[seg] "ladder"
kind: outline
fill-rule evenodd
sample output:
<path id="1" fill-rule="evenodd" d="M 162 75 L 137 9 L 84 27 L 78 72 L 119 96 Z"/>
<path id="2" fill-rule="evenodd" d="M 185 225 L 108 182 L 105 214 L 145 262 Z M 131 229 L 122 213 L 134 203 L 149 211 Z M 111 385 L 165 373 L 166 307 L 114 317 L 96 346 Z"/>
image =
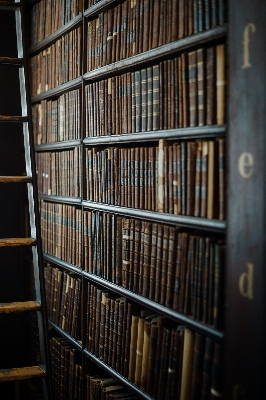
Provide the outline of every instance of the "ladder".
<path id="1" fill-rule="evenodd" d="M 0 124 L 21 124 L 21 133 L 23 130 L 24 152 L 23 157 L 25 161 L 26 176 L 0 176 L 0 196 L 4 196 L 6 184 L 13 185 L 26 185 L 25 191 L 28 198 L 27 205 L 28 209 L 27 212 L 29 223 L 29 237 L 0 238 L 0 248 L 15 248 L 23 246 L 23 249 L 28 248 L 31 259 L 30 267 L 34 270 L 32 272 L 35 291 L 35 299 L 26 301 L 15 301 L 8 303 L 0 303 L 0 327 L 1 325 L 1 318 L 5 314 L 16 313 L 15 318 L 19 314 L 28 312 L 28 316 L 37 313 L 35 316 L 37 328 L 39 345 L 39 365 L 35 365 L 22 367 L 6 368 L 1 365 L 1 356 L 0 359 L 0 383 L 14 381 L 24 381 L 30 379 L 41 378 L 41 385 L 43 393 L 43 399 L 48 400 L 51 398 L 49 380 L 50 373 L 49 364 L 48 338 L 47 334 L 48 330 L 46 313 L 41 244 L 36 180 L 35 163 L 33 149 L 33 140 L 31 134 L 31 115 L 30 96 L 26 55 L 26 42 L 25 35 L 26 23 L 25 0 L 20 1 L 0 1 L 0 13 L 15 12 L 14 18 L 16 26 L 17 56 L 14 58 L 0 54 L 0 74 L 2 67 L 16 69 L 18 75 L 20 90 L 19 94 L 21 105 L 21 115 L 3 115 L 0 106 Z M 12 158 L 12 153 L 10 149 L 5 149 L 0 147 L 0 156 L 9 151 Z M 0 40 L 8 40 L 9 35 L 7 31 L 6 37 L 0 36 Z M 16 399 L 22 399 L 19 394 L 19 389 L 16 390 Z M 0 260 L 0 281 L 1 279 L 1 262 Z M 16 383 L 13 385 L 18 388 L 20 384 Z M 5 134 L 4 130 L 1 130 L 1 135 Z M 0 398 L 4 398 L 2 395 L 0 390 Z"/>

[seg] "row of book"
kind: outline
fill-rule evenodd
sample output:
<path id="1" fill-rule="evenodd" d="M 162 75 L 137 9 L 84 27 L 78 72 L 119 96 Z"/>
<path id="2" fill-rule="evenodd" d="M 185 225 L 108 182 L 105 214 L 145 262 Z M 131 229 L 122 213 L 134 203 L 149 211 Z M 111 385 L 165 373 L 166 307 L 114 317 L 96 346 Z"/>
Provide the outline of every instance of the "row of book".
<path id="1" fill-rule="evenodd" d="M 224 269 L 224 244 L 216 238 L 183 232 L 176 228 L 160 224 L 126 218 L 96 211 L 84 211 L 84 269 L 90 273 L 101 277 L 172 309 L 216 328 L 222 328 L 223 291 Z"/>
<path id="2" fill-rule="evenodd" d="M 54 336 L 50 341 L 51 367 L 51 383 L 53 398 L 55 400 L 82 400 L 82 367 L 81 352 L 75 348 L 68 340 L 61 337 Z"/>
<path id="3" fill-rule="evenodd" d="M 44 252 L 81 268 L 82 244 L 82 211 L 78 208 L 64 204 L 50 203 L 39 199 L 40 219 L 42 243 Z"/>
<path id="4" fill-rule="evenodd" d="M 155 400 L 173 399 L 190 400 L 198 398 L 214 399 L 211 394 L 217 393 L 217 398 L 221 398 L 221 362 L 222 350 L 221 345 L 206 337 L 176 324 L 164 317 L 156 314 L 149 310 L 138 309 L 125 298 L 119 297 L 88 282 L 88 350 L 152 396 Z"/>
<path id="5" fill-rule="evenodd" d="M 63 271 L 48 263 L 44 269 L 44 273 L 46 294 L 46 299 L 48 318 L 77 340 L 80 340 L 80 323 L 81 301 L 81 279 L 78 275 L 68 271 Z"/>
<path id="6" fill-rule="evenodd" d="M 225 45 L 221 44 L 215 47 L 202 48 L 189 52 L 184 52 L 178 57 L 138 71 L 132 72 L 87 85 L 85 89 L 86 103 L 86 136 L 98 136 L 136 132 L 143 132 L 162 129 L 172 129 L 186 127 L 220 124 L 225 124 Z"/>
<path id="7" fill-rule="evenodd" d="M 88 371 L 84 377 L 86 380 L 86 386 L 84 394 L 82 398 L 82 389 L 83 371 L 81 359 L 81 352 L 74 348 L 72 344 L 65 339 L 55 336 L 50 341 L 51 354 L 52 372 L 52 380 L 53 400 L 80 400 L 84 399 L 89 400 L 137 400 L 139 397 L 125 387 L 116 379 L 112 378 L 99 368 L 92 362 L 86 359 L 86 372 Z"/>
<path id="8" fill-rule="evenodd" d="M 31 11 L 31 30 L 30 41 L 31 47 L 43 40 L 79 14 L 82 10 L 82 0 L 59 0 L 55 1 L 51 0 L 42 0 L 32 6 Z"/>
<path id="9" fill-rule="evenodd" d="M 78 77 L 81 75 L 81 43 L 82 33 L 81 28 L 77 28 L 62 37 L 49 47 L 38 54 L 30 58 L 29 62 L 31 78 L 31 95 L 34 96 Z"/>
<path id="10" fill-rule="evenodd" d="M 87 46 L 87 70 L 89 71 L 97 68 L 135 55 L 204 30 L 212 28 L 225 23 L 225 13 L 224 0 L 204 1 L 193 0 L 189 1 L 180 0 L 179 2 L 175 0 L 126 0 L 125 2 L 100 14 L 98 19 L 88 22 Z"/>
<path id="11" fill-rule="evenodd" d="M 181 215 L 220 219 L 225 219 L 225 143 L 224 139 L 204 141 L 183 141 L 173 144 L 164 140 L 159 140 L 159 147 L 113 148 L 102 149 L 96 148 L 86 150 L 86 158 L 87 200 L 116 205 L 143 209 Z"/>
<path id="12" fill-rule="evenodd" d="M 81 197 L 81 146 L 75 148 L 72 150 L 47 153 L 36 152 L 35 157 L 36 161 L 38 192 L 44 194 L 62 196 Z"/>
<path id="13" fill-rule="evenodd" d="M 81 138 L 80 123 L 80 110 L 81 106 L 80 102 L 81 92 L 79 89 L 62 94 L 59 98 L 50 100 L 43 100 L 39 103 L 32 105 L 32 118 L 34 142 L 36 145 L 62 141 L 79 139 Z"/>

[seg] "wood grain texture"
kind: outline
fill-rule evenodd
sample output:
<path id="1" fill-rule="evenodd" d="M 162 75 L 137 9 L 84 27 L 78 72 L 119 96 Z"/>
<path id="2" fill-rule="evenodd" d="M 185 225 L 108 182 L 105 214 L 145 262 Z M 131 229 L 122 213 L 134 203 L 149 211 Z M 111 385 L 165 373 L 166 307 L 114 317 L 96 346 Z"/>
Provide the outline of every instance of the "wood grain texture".
<path id="1" fill-rule="evenodd" d="M 28 183 L 32 181 L 32 178 L 27 176 L 0 176 L 0 183 L 8 183 L 23 182 Z"/>
<path id="2" fill-rule="evenodd" d="M 0 247 L 9 247 L 24 246 L 31 246 L 36 244 L 36 240 L 31 238 L 3 238 L 5 239 L 0 239 Z"/>
<path id="3" fill-rule="evenodd" d="M 39 366 L 34 366 L 30 367 L 17 368 L 7 369 L 1 369 L 0 372 L 0 382 L 11 381 L 21 380 L 28 379 L 36 377 L 42 377 L 46 376 L 46 372 Z"/>
<path id="4" fill-rule="evenodd" d="M 34 301 L 27 301 L 25 302 L 20 302 L 4 303 L 0 303 L 0 314 L 3 313 L 20 312 L 29 311 L 40 310 L 42 305 Z"/>

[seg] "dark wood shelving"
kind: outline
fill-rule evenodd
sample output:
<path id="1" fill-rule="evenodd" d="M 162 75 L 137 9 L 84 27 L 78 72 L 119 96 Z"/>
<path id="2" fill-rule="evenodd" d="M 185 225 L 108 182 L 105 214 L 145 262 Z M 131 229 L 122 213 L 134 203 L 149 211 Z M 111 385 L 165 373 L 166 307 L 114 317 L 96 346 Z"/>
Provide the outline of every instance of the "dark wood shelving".
<path id="1" fill-rule="evenodd" d="M 83 200 L 79 197 L 58 196 L 51 195 L 39 194 L 39 198 L 40 198 L 44 200 L 59 203 L 69 204 L 74 205 L 81 205 L 82 201 Z"/>
<path id="2" fill-rule="evenodd" d="M 134 217 L 138 219 L 146 220 L 151 221 L 173 225 L 177 225 L 181 227 L 191 228 L 201 230 L 208 230 L 208 231 L 224 233 L 226 228 L 226 222 L 221 220 L 213 220 L 205 218 L 194 217 L 178 215 L 166 213 L 161 213 L 157 212 L 138 209 L 124 207 L 104 204 L 83 200 L 82 205 L 86 208 L 117 214 L 128 217 Z"/>
<path id="3" fill-rule="evenodd" d="M 124 296 L 140 304 L 168 317 L 173 320 L 186 326 L 200 333 L 219 341 L 223 340 L 224 336 L 223 332 L 215 329 L 209 326 L 203 324 L 178 312 L 166 307 L 147 298 L 141 295 L 122 287 L 115 284 L 97 276 L 89 273 L 85 271 L 82 271 L 82 275 L 95 282 Z"/>
<path id="4" fill-rule="evenodd" d="M 101 0 L 86 10 L 85 10 L 83 14 L 85 18 L 92 19 L 98 16 L 100 14 L 99 13 L 103 12 L 112 7 L 114 7 L 119 4 L 123 2 L 125 0 Z"/>
<path id="5" fill-rule="evenodd" d="M 58 96 L 68 91 L 76 89 L 81 88 L 82 82 L 82 77 L 78 77 L 61 85 L 54 88 L 48 90 L 32 97 L 31 99 L 32 103 L 35 103 L 47 98 Z"/>
<path id="6" fill-rule="evenodd" d="M 82 344 L 71 336 L 66 332 L 59 327 L 53 322 L 50 320 L 48 320 L 49 325 L 64 337 L 70 341 L 76 348 L 82 351 Z"/>
<path id="7" fill-rule="evenodd" d="M 26 116 L 8 116 L 0 115 L 0 122 L 10 122 L 21 123 L 28 122 L 28 117 Z"/>
<path id="8" fill-rule="evenodd" d="M 23 58 L 19 58 L 5 57 L 0 57 L 0 65 L 8 65 L 19 66 L 23 65 Z"/>
<path id="9" fill-rule="evenodd" d="M 115 75 L 119 75 L 130 71 L 139 69 L 156 62 L 159 62 L 167 57 L 171 57 L 179 52 L 192 49 L 201 45 L 205 45 L 214 41 L 217 43 L 217 39 L 225 39 L 227 32 L 227 26 L 223 25 L 209 30 L 204 31 L 161 46 L 133 56 L 113 63 L 88 72 L 83 75 L 84 80 L 89 81 L 95 81 L 104 79 Z"/>
<path id="10" fill-rule="evenodd" d="M 46 261 L 51 262 L 70 271 L 75 272 L 84 277 L 113 291 L 157 312 L 166 316 L 175 321 L 216 340 L 221 341 L 224 339 L 224 335 L 222 331 L 213 328 L 213 327 L 206 325 L 187 316 L 183 314 L 166 307 L 139 294 L 118 285 L 98 276 L 89 273 L 75 266 L 57 258 L 46 253 L 44 253 L 43 256 Z"/>
<path id="11" fill-rule="evenodd" d="M 8 1 L 1 0 L 0 3 L 0 10 L 4 10 L 13 11 L 18 10 L 16 9 L 20 8 L 20 2 Z"/>
<path id="12" fill-rule="evenodd" d="M 36 54 L 41 51 L 45 49 L 54 43 L 61 37 L 65 34 L 74 29 L 82 25 L 82 21 L 83 17 L 82 13 L 78 13 L 80 14 L 78 15 L 70 21 L 64 25 L 52 34 L 47 37 L 43 40 L 29 49 L 29 52 L 28 52 L 30 56 Z"/>
<path id="13" fill-rule="evenodd" d="M 35 145 L 35 150 L 36 152 L 49 151 L 60 149 L 59 150 L 65 149 L 72 148 L 82 145 L 82 140 L 80 139 L 76 139 L 78 140 L 72 140 L 57 142 Z"/>
<path id="14" fill-rule="evenodd" d="M 86 137 L 83 141 L 84 144 L 88 146 L 94 146 L 108 144 L 114 144 L 134 142 L 160 141 L 158 139 L 167 139 L 171 140 L 188 139 L 213 138 L 224 137 L 226 133 L 226 125 L 211 125 L 209 126 L 196 127 L 182 128 L 164 130 L 141 132 L 124 134 L 116 135 L 111 135 L 90 137 Z"/>
<path id="15" fill-rule="evenodd" d="M 86 356 L 97 364 L 101 367 L 107 372 L 115 378 L 117 379 L 125 386 L 129 389 L 133 391 L 143 399 L 152 400 L 153 398 L 143 391 L 138 387 L 132 383 L 130 381 L 120 374 L 115 370 L 106 364 L 101 360 L 93 354 L 86 349 L 84 349 L 83 352 Z"/>
<path id="16" fill-rule="evenodd" d="M 74 265 L 62 260 L 50 255 L 46 253 L 43 253 L 43 256 L 46 261 L 51 262 L 70 271 L 74 272 L 78 274 L 82 275 L 82 269 Z"/>

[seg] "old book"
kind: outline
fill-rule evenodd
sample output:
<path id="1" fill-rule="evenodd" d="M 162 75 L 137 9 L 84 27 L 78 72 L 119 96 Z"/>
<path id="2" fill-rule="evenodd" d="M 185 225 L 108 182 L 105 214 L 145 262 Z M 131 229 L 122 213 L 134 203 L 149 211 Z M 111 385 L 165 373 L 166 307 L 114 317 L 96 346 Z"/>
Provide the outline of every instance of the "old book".
<path id="1" fill-rule="evenodd" d="M 223 139 L 218 139 L 219 155 L 219 219 L 224 221 L 225 217 L 225 140 Z"/>
<path id="2" fill-rule="evenodd" d="M 225 90 L 226 86 L 225 65 L 225 44 L 221 44 L 216 46 L 216 82 L 217 110 L 216 123 L 219 124 L 224 124 L 225 122 L 225 94 L 226 96 Z"/>
<path id="3" fill-rule="evenodd" d="M 213 165 L 210 165 L 210 149 L 212 153 L 213 142 L 202 141 L 202 145 L 201 166 L 201 184 L 200 199 L 201 207 L 200 216 L 206 218 L 208 211 L 206 211 L 210 208 L 209 215 L 211 215 L 211 210 L 213 206 L 211 205 L 212 201 L 211 200 L 213 196 L 209 192 L 209 190 L 212 190 L 211 187 L 213 180 L 212 178 L 213 174 Z"/>
<path id="4" fill-rule="evenodd" d="M 205 338 L 204 355 L 203 359 L 202 378 L 202 389 L 201 394 L 203 399 L 205 400 L 210 399 L 211 388 L 212 382 L 212 373 L 213 353 L 214 343 L 212 339 L 211 339 L 207 337 Z"/>
<path id="5" fill-rule="evenodd" d="M 194 332 L 190 331 L 189 329 L 185 328 L 184 333 L 184 338 L 183 359 L 182 368 L 181 383 L 181 387 L 180 400 L 185 400 L 189 398 L 190 398 L 191 394 L 192 387 L 191 387 L 193 367 L 193 360 L 194 336 Z"/>
<path id="6" fill-rule="evenodd" d="M 149 222 L 145 221 L 144 224 L 144 231 L 143 258 L 143 278 L 142 295 L 146 297 L 148 297 L 149 290 L 150 272 L 150 262 L 151 236 L 151 232 L 152 224 Z"/>
<path id="7" fill-rule="evenodd" d="M 195 175 L 196 153 L 196 143 L 194 142 L 187 142 L 187 175 L 186 180 L 187 178 L 186 199 L 186 215 L 192 216 L 194 215 L 195 199 Z"/>
<path id="8" fill-rule="evenodd" d="M 162 264 L 163 244 L 163 238 L 164 226 L 160 224 L 158 225 L 157 242 L 156 258 L 155 275 L 155 287 L 154 300 L 159 303 L 160 299 L 161 284 Z"/>
<path id="9" fill-rule="evenodd" d="M 222 397 L 222 351 L 223 349 L 221 344 L 219 343 L 214 343 L 214 352 L 212 370 L 212 377 L 211 396 L 211 400 L 215 400 Z"/>
<path id="10" fill-rule="evenodd" d="M 212 125 L 216 123 L 216 109 L 217 105 L 216 100 L 216 70 L 215 66 L 216 64 L 215 47 L 210 47 L 206 49 L 206 125 Z"/>
<path id="11" fill-rule="evenodd" d="M 164 159 L 165 155 L 164 150 L 167 144 L 166 140 L 160 139 L 159 142 L 158 166 L 158 211 L 160 212 L 164 212 L 165 199 L 164 192 L 165 181 L 164 168 L 165 161 Z"/>
<path id="12" fill-rule="evenodd" d="M 196 332 L 195 337 L 195 342 L 194 349 L 193 362 L 192 383 L 192 388 L 191 399 L 196 399 L 200 398 L 202 394 L 203 372 L 204 353 L 205 341 L 205 337 L 202 335 Z"/>
<path id="13" fill-rule="evenodd" d="M 202 142 L 200 141 L 198 142 L 197 143 L 196 152 L 196 156 L 195 175 L 195 199 L 194 216 L 198 217 L 199 215 L 200 217 L 201 201 L 201 172 L 202 152 Z"/>
<path id="14" fill-rule="evenodd" d="M 197 85 L 198 87 L 197 77 L 198 73 L 197 72 L 197 52 L 195 51 L 191 51 L 193 52 L 188 53 L 188 65 L 189 93 L 189 104 L 190 122 L 190 126 L 197 126 L 198 124 L 198 90 Z"/>
<path id="15" fill-rule="evenodd" d="M 131 382 L 135 382 L 136 359 L 137 340 L 138 338 L 138 331 L 139 317 L 135 315 L 132 315 L 131 331 L 130 340 L 130 346 L 129 367 L 128 378 Z"/>

